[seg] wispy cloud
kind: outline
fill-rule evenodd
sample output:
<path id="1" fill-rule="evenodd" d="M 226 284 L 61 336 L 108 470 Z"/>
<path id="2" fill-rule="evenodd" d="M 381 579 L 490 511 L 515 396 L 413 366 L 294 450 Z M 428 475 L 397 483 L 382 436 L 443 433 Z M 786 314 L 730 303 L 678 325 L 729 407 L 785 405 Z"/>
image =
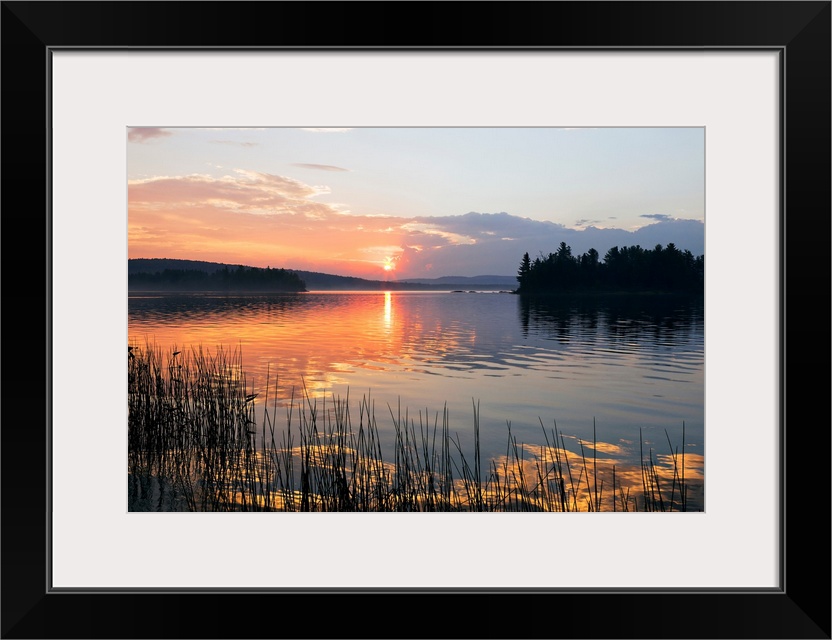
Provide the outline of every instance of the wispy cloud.
<path id="1" fill-rule="evenodd" d="M 131 210 L 138 211 L 151 208 L 163 208 L 175 209 L 208 207 L 232 212 L 271 216 L 276 215 L 301 215 L 319 220 L 336 212 L 327 205 L 311 201 L 315 196 L 330 192 L 327 186 L 312 186 L 288 177 L 259 172 L 237 169 L 234 175 L 226 175 L 218 178 L 210 175 L 194 174 L 186 176 L 159 176 L 128 181 L 128 192 Z"/>
<path id="2" fill-rule="evenodd" d="M 156 139 L 167 137 L 172 135 L 172 132 L 164 128 L 150 127 L 130 127 L 128 131 L 128 142 L 143 143 Z"/>
<path id="3" fill-rule="evenodd" d="M 577 227 L 585 227 L 598 224 L 602 222 L 601 220 L 582 219 L 575 221 L 574 226 Z"/>
<path id="4" fill-rule="evenodd" d="M 309 169 L 326 171 L 343 172 L 348 172 L 351 170 L 340 167 L 331 165 L 318 164 L 306 163 L 292 163 L 292 166 Z"/>
<path id="5" fill-rule="evenodd" d="M 260 143 L 252 142 L 244 142 L 228 140 L 211 140 L 210 143 L 215 144 L 223 144 L 228 145 L 239 146 L 248 148 L 258 146 Z"/>
<path id="6" fill-rule="evenodd" d="M 407 222 L 399 227 L 410 234 L 411 236 L 423 234 L 429 236 L 435 236 L 440 238 L 450 245 L 477 244 L 477 240 L 469 235 L 443 229 L 441 225 L 419 222 Z"/>
<path id="7" fill-rule="evenodd" d="M 664 214 L 643 214 L 639 217 L 651 219 L 658 221 L 668 221 L 674 219 L 670 215 Z"/>

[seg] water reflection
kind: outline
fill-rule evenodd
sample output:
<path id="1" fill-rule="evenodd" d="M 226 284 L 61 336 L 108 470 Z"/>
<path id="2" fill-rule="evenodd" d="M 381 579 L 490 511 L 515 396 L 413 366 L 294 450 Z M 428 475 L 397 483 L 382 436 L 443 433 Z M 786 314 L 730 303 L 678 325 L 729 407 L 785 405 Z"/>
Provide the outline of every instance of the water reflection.
<path id="1" fill-rule="evenodd" d="M 182 296 L 130 297 L 128 331 L 131 344 L 152 343 L 163 349 L 239 349 L 248 384 L 261 391 L 267 380 L 276 387 L 278 403 L 286 406 L 304 390 L 313 398 L 371 395 L 378 403 L 378 418 L 391 417 L 386 405 L 411 409 L 410 416 L 433 416 L 447 406 L 464 449 L 470 441 L 472 401 L 480 403 L 479 422 L 483 455 L 505 455 L 507 423 L 521 443 L 540 442 L 542 424 L 572 437 L 575 452 L 578 440 L 591 441 L 593 422 L 597 422 L 600 439 L 620 452 L 603 454 L 623 465 L 626 458 L 637 465 L 640 429 L 644 435 L 644 446 L 667 454 L 666 428 L 675 443 L 679 442 L 683 421 L 686 429 L 685 448 L 693 461 L 703 454 L 704 430 L 704 315 L 702 302 L 679 298 L 620 297 L 609 299 L 574 299 L 530 298 L 498 293 L 458 294 L 434 292 L 354 292 L 229 296 Z"/>
<path id="2" fill-rule="evenodd" d="M 704 308 L 701 298 L 666 296 L 620 296 L 585 298 L 520 296 L 518 308 L 524 336 L 537 335 L 565 343 L 600 339 L 616 345 L 640 344 L 645 339 L 654 344 L 672 347 L 690 341 L 692 335 L 704 333 Z"/>
<path id="3" fill-rule="evenodd" d="M 384 324 L 385 328 L 389 331 L 391 327 L 392 321 L 392 296 L 391 292 L 384 292 Z"/>

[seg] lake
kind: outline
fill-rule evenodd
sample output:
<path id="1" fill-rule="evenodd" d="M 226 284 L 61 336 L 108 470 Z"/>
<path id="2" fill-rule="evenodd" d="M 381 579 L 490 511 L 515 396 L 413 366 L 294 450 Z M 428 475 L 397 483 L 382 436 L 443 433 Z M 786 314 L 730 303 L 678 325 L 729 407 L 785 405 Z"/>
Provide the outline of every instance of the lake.
<path id="1" fill-rule="evenodd" d="M 633 295 L 529 298 L 500 292 L 311 292 L 299 294 L 241 295 L 130 295 L 127 333 L 131 345 L 142 348 L 148 343 L 167 351 L 201 348 L 205 351 L 239 350 L 247 385 L 264 398 L 268 379 L 272 405 L 276 384 L 278 405 L 284 406 L 304 393 L 321 404 L 349 396 L 351 405 L 368 396 L 388 446 L 393 440 L 393 414 L 417 421 L 426 416 L 430 425 L 447 408 L 451 432 L 458 433 L 462 449 L 469 447 L 477 404 L 481 459 L 494 461 L 506 455 L 508 428 L 521 446 L 531 449 L 547 441 L 542 428 L 562 435 L 563 446 L 575 456 L 584 455 L 618 465 L 618 478 L 641 475 L 640 460 L 656 458 L 656 464 L 673 464 L 670 454 L 684 450 L 689 510 L 704 509 L 704 306 L 702 297 Z"/>

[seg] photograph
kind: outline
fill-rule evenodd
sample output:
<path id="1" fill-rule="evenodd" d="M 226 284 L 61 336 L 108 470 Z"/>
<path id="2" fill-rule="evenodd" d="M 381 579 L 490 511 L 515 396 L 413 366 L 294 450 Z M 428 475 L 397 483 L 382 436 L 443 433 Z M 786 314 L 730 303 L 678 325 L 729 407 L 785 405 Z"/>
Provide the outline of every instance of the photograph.
<path id="1" fill-rule="evenodd" d="M 128 255 L 128 507 L 130 511 L 521 512 L 704 512 L 705 131 L 704 127 L 238 128 L 129 127 L 127 131 Z"/>
<path id="2" fill-rule="evenodd" d="M 724 2 L 354 3 L 244 2 L 39 2 L 0 1 L 3 105 L 3 386 L 0 638 L 542 638 L 831 639 L 829 556 L 830 406 L 827 398 L 830 307 L 832 4 L 829 0 Z"/>

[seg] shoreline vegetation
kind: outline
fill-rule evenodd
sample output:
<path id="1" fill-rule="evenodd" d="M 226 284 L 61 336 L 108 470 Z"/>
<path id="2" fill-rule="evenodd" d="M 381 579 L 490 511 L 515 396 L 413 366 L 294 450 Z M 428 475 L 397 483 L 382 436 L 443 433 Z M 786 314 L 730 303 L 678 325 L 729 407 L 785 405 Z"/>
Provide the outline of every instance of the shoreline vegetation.
<path id="1" fill-rule="evenodd" d="M 355 406 L 349 397 L 312 398 L 305 392 L 279 408 L 275 381 L 258 390 L 247 388 L 240 351 L 162 351 L 148 344 L 128 346 L 128 511 L 173 511 L 458 512 L 578 512 L 609 511 L 672 512 L 701 510 L 688 497 L 702 488 L 686 454 L 683 424 L 681 448 L 673 445 L 666 431 L 667 449 L 661 453 L 645 446 L 640 432 L 640 464 L 621 467 L 604 454 L 604 443 L 577 439 L 578 447 L 566 448 L 573 438 L 541 423 L 539 443 L 520 442 L 507 424 L 505 454 L 486 461 L 480 453 L 479 406 L 473 401 L 473 429 L 463 436 L 452 430 L 447 408 L 433 415 L 388 407 L 383 422 L 392 425 L 393 449 L 383 450 L 382 422 L 377 420 L 374 401 L 365 396 Z M 260 403 L 262 418 L 256 423 L 256 404 Z"/>
<path id="2" fill-rule="evenodd" d="M 586 295 L 704 293 L 704 255 L 695 256 L 688 250 L 680 250 L 672 242 L 664 247 L 659 243 L 652 249 L 644 249 L 638 245 L 611 248 L 603 257 L 593 248 L 579 256 L 573 255 L 571 247 L 562 241 L 557 250 L 547 255 L 541 254 L 532 261 L 527 251 L 523 256 L 516 276 L 447 276 L 431 279 L 375 280 L 315 272 L 266 268 L 191 260 L 157 258 L 128 260 L 128 290 L 132 292 L 194 292 L 263 293 L 321 291 L 429 291 L 452 290 L 456 293 L 480 289 L 514 293 L 523 295 L 554 294 Z"/>
<path id="3" fill-rule="evenodd" d="M 133 293 L 194 293 L 198 292 L 263 293 L 322 291 L 442 291 L 464 285 L 466 289 L 479 288 L 490 290 L 505 289 L 516 285 L 516 279 L 510 276 L 445 277 L 432 279 L 378 280 L 299 270 L 283 270 L 190 260 L 157 258 L 145 259 L 128 259 L 128 290 Z M 278 271 L 291 273 L 300 279 L 304 289 L 299 289 L 296 282 L 278 280 L 275 276 Z M 244 277 L 234 277 L 242 268 Z"/>
<path id="4" fill-rule="evenodd" d="M 606 295 L 632 292 L 691 293 L 702 294 L 704 290 L 704 256 L 695 257 L 689 250 L 681 251 L 672 242 L 665 247 L 659 244 L 652 250 L 637 246 L 612 247 L 601 261 L 595 248 L 579 256 L 572 256 L 571 247 L 562 242 L 556 252 L 538 256 L 533 261 L 526 252 L 521 261 L 517 274 L 518 287 L 516 292 L 521 294 L 602 292 Z"/>
<path id="5" fill-rule="evenodd" d="M 307 292 L 306 284 L 296 273 L 284 269 L 258 268 L 239 266 L 230 269 L 227 265 L 223 268 L 212 272 L 196 269 L 176 269 L 166 268 L 159 271 L 134 273 L 128 274 L 128 289 L 133 290 L 174 291 L 179 292 L 202 291 L 253 291 L 276 292 Z"/>

